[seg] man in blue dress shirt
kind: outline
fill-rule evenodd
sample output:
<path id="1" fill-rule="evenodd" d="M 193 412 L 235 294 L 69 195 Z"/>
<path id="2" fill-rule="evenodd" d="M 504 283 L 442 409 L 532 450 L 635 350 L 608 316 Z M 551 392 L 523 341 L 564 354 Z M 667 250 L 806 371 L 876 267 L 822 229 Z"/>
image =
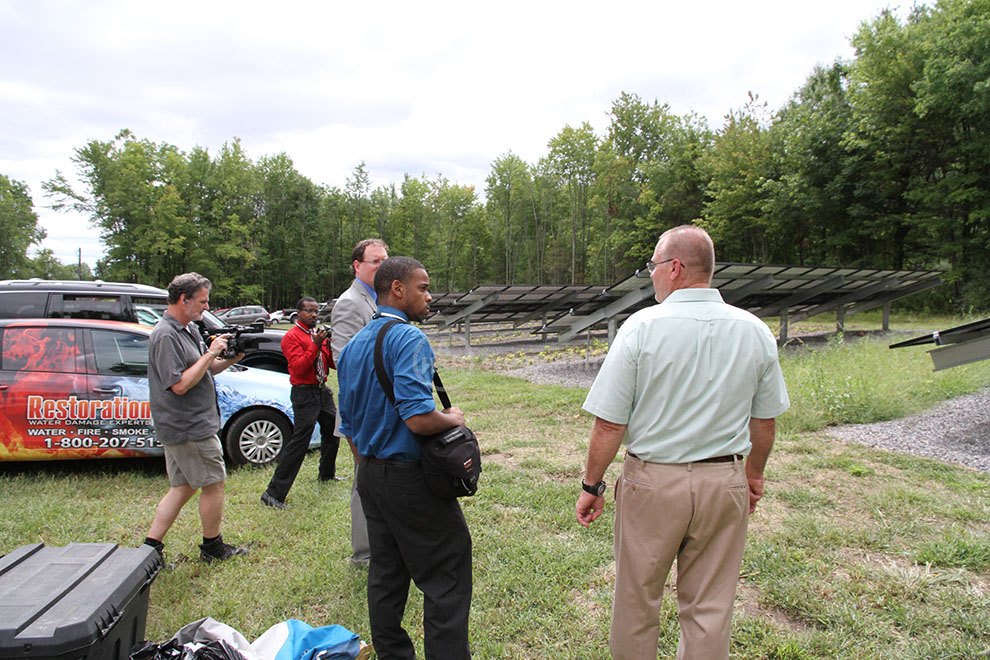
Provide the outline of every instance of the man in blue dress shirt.
<path id="1" fill-rule="evenodd" d="M 433 395 L 434 354 L 425 333 L 410 323 L 423 320 L 429 315 L 429 276 L 422 264 L 408 257 L 392 257 L 381 263 L 374 280 L 379 306 L 374 318 L 345 345 L 338 362 L 340 433 L 353 439 L 359 454 L 358 489 L 368 523 L 371 552 L 368 581 L 368 602 L 372 641 L 379 658 L 415 659 L 414 645 L 401 625 L 411 579 L 424 594 L 424 642 L 426 658 L 469 659 L 468 622 L 472 591 L 471 536 L 457 500 L 438 499 L 425 484 L 417 435 L 433 435 L 464 424 L 464 413 L 457 407 L 438 411 Z M 393 318 L 402 322 L 389 329 L 381 349 L 386 374 L 393 384 L 395 404 L 387 398 L 377 379 L 374 362 L 375 343 L 382 326 Z"/>

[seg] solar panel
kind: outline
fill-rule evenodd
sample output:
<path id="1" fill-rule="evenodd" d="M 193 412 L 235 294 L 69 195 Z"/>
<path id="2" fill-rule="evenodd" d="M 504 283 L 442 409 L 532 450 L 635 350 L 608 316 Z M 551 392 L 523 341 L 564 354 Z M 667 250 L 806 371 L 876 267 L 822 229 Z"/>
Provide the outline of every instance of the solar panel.
<path id="1" fill-rule="evenodd" d="M 927 352 L 933 361 L 935 371 L 983 360 L 990 358 L 990 319 L 984 319 L 892 344 L 889 349 L 930 344 L 935 344 L 936 348 Z"/>
<path id="2" fill-rule="evenodd" d="M 985 319 L 938 331 L 890 345 L 890 349 L 928 344 L 934 344 L 938 346 L 965 342 L 974 339 L 990 334 L 990 319 Z"/>
<path id="3" fill-rule="evenodd" d="M 941 270 L 889 270 L 810 266 L 796 266 L 718 262 L 715 267 L 712 286 L 720 290 L 726 301 L 764 318 L 780 316 L 782 339 L 786 336 L 787 324 L 833 310 L 842 315 L 864 311 L 941 284 Z M 538 320 L 541 324 L 531 332 L 541 334 L 557 334 L 563 341 L 581 332 L 606 325 L 612 330 L 632 313 L 655 303 L 651 280 L 643 273 L 631 275 L 609 286 L 593 285 L 484 285 L 463 293 L 435 294 L 430 308 L 436 313 L 425 322 L 446 328 L 456 324 L 511 322 L 517 325 Z"/>

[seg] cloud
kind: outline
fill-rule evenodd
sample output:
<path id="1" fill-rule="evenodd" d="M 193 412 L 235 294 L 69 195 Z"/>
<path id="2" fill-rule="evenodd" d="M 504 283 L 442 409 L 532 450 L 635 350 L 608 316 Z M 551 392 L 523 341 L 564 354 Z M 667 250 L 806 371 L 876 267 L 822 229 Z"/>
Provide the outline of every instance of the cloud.
<path id="1" fill-rule="evenodd" d="M 533 163 L 546 153 L 546 143 L 565 126 L 587 122 L 602 132 L 612 102 L 624 91 L 668 103 L 674 113 L 698 112 L 717 128 L 729 109 L 742 107 L 751 91 L 776 109 L 795 92 L 816 65 L 852 55 L 848 38 L 887 4 L 870 0 L 836 0 L 826 5 L 799 0 L 747 3 L 707 0 L 692 3 L 505 0 L 499 3 L 369 1 L 361 3 L 160 0 L 144 2 L 103 0 L 75 3 L 44 0 L 0 4 L 0 59 L 15 64 L 0 71 L 0 89 L 5 119 L 0 131 L 0 171 L 29 185 L 56 257 L 73 261 L 80 245 L 91 264 L 101 255 L 96 233 L 83 218 L 55 214 L 45 209 L 40 184 L 58 171 L 73 174 L 72 154 L 90 140 L 108 140 L 125 127 L 142 139 L 173 144 L 185 152 L 198 145 L 213 152 L 237 137 L 251 158 L 286 152 L 302 173 L 318 183 L 342 187 L 355 166 L 364 161 L 375 185 L 400 184 L 403 174 L 437 176 L 482 189 L 490 162 L 509 151 Z"/>

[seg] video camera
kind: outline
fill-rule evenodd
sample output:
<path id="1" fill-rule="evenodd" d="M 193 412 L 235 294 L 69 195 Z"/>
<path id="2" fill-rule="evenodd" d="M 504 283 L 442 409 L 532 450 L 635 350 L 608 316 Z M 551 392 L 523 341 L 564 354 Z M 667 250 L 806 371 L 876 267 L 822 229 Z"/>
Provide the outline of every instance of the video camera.
<path id="1" fill-rule="evenodd" d="M 230 359 L 250 349 L 256 348 L 263 338 L 258 337 L 246 337 L 242 335 L 259 334 L 265 331 L 264 322 L 259 320 L 254 324 L 249 326 L 239 325 L 233 325 L 214 328 L 210 328 L 200 325 L 200 329 L 205 343 L 209 346 L 216 337 L 225 334 L 231 335 L 227 344 L 227 348 L 218 356 L 223 359 Z"/>

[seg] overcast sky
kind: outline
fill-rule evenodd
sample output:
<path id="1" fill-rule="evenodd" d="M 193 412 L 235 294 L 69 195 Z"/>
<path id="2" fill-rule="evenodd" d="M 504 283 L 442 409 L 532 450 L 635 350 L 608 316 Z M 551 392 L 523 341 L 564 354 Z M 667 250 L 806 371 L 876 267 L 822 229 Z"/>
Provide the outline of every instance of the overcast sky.
<path id="1" fill-rule="evenodd" d="M 355 166 L 364 161 L 375 186 L 400 181 L 405 173 L 473 185 L 482 193 L 491 161 L 511 151 L 532 164 L 546 153 L 546 143 L 565 126 L 589 122 L 601 135 L 612 103 L 624 91 L 669 104 L 674 114 L 699 113 L 718 129 L 726 112 L 743 105 L 751 91 L 776 110 L 801 86 L 816 65 L 853 57 L 850 39 L 860 24 L 889 7 L 902 13 L 910 4 L 896 0 L 701 0 L 668 3 L 661 0 L 446 2 L 375 1 L 351 2 L 169 0 L 0 0 L 0 173 L 27 184 L 48 237 L 43 243 L 62 261 L 74 263 L 81 247 L 83 260 L 93 265 L 104 251 L 87 219 L 51 212 L 40 185 L 58 171 L 74 176 L 73 152 L 90 140 L 109 140 L 126 127 L 140 139 L 171 143 L 186 152 L 199 145 L 215 155 L 223 144 L 239 137 L 250 159 L 285 152 L 314 183 L 342 187 Z"/>

